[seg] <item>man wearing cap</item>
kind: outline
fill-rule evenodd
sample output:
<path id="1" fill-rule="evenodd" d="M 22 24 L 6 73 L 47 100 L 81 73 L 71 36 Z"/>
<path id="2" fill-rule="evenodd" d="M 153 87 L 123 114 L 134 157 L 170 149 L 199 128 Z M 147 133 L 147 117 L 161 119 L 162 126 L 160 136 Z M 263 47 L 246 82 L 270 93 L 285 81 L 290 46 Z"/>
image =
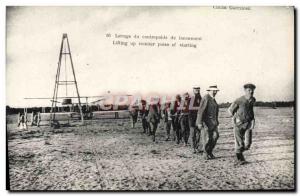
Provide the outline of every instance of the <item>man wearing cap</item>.
<path id="1" fill-rule="evenodd" d="M 173 104 L 173 108 L 171 105 L 171 109 L 172 107 L 174 111 L 174 127 L 176 135 L 177 144 L 179 144 L 181 142 L 182 138 L 182 133 L 180 123 L 180 116 L 181 112 L 180 108 L 181 104 L 181 99 L 182 101 L 180 94 L 177 94 L 176 97 L 176 99 L 174 103 Z"/>
<path id="2" fill-rule="evenodd" d="M 194 95 L 191 99 L 189 109 L 189 122 L 191 134 L 190 134 L 193 146 L 194 152 L 195 153 L 196 153 L 200 144 L 200 138 L 201 132 L 196 125 L 197 113 L 200 105 L 201 99 L 202 98 L 200 94 L 200 88 L 199 86 L 195 86 L 193 89 Z"/>
<path id="3" fill-rule="evenodd" d="M 148 113 L 149 111 L 147 109 L 147 102 L 145 100 L 141 100 L 141 106 L 139 110 L 139 114 L 141 118 L 143 130 L 145 134 L 146 133 L 150 134 L 149 127 L 149 122 L 147 120 Z"/>
<path id="4" fill-rule="evenodd" d="M 243 164 L 246 162 L 244 157 L 243 154 L 244 151 L 249 149 L 251 145 L 252 141 L 252 129 L 254 128 L 255 122 L 253 107 L 256 100 L 253 96 L 254 95 L 254 91 L 256 87 L 254 84 L 249 83 L 244 85 L 244 89 L 245 95 L 235 100 L 231 105 L 228 110 L 229 114 L 233 117 L 234 127 L 235 145 L 235 149 L 237 160 L 239 164 Z"/>
<path id="5" fill-rule="evenodd" d="M 202 99 L 200 103 L 200 106 L 198 110 L 197 118 L 196 122 L 199 129 L 201 130 L 202 134 L 203 149 L 199 149 L 204 151 L 204 157 L 206 160 L 210 159 L 214 159 L 215 157 L 212 152 L 216 144 L 219 137 L 218 128 L 219 123 L 218 118 L 218 114 L 219 110 L 218 105 L 215 99 L 216 94 L 219 90 L 216 85 L 215 86 L 211 86 L 207 89 L 208 93 Z"/>
<path id="6" fill-rule="evenodd" d="M 166 104 L 165 102 L 165 107 L 163 109 L 163 113 L 162 111 L 163 115 L 162 115 L 164 122 L 164 127 L 167 134 L 166 140 L 167 142 L 170 138 L 170 134 L 171 126 L 173 129 L 173 136 L 172 138 L 175 142 L 176 136 L 175 130 L 174 117 L 174 110 L 172 110 L 171 105 L 170 101 L 169 103 L 168 101 Z"/>
<path id="7" fill-rule="evenodd" d="M 183 94 L 183 99 L 184 99 L 180 109 L 180 113 L 179 120 L 181 131 L 181 136 L 183 137 L 185 145 L 186 146 L 188 145 L 188 141 L 190 133 L 189 118 L 189 113 L 190 97 L 188 93 L 184 93 L 186 94 Z"/>
<path id="8" fill-rule="evenodd" d="M 151 102 L 150 102 L 148 106 L 148 125 L 149 131 L 152 136 L 153 140 L 154 143 L 155 141 L 156 131 L 160 122 L 161 116 L 160 109 L 160 105 L 159 100 Z"/>

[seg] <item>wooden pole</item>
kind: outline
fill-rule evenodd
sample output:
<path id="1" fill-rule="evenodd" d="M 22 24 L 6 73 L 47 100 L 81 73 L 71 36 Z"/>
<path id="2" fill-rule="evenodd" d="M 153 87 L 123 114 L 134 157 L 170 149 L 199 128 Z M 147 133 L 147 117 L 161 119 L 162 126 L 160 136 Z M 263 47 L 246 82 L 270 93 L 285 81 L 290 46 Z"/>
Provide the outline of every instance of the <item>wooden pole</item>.
<path id="1" fill-rule="evenodd" d="M 33 116 L 34 118 L 33 113 L 33 112 L 32 110 L 31 117 L 31 123 L 30 123 L 32 127 L 33 125 L 33 120 L 34 122 Z"/>
<path id="2" fill-rule="evenodd" d="M 52 125 L 52 124 L 55 119 L 55 110 L 57 101 L 58 85 L 59 78 L 60 72 L 61 62 L 63 46 L 64 39 L 64 35 L 63 35 L 61 44 L 59 56 L 59 60 L 57 68 L 56 76 L 55 81 L 54 91 L 52 101 L 53 99 L 51 107 L 50 122 L 51 127 Z"/>
<path id="3" fill-rule="evenodd" d="M 73 64 L 71 52 L 69 43 L 68 39 L 67 34 L 64 34 L 66 38 L 67 42 L 68 50 L 70 58 L 70 59 L 72 70 L 73 75 L 76 88 L 77 95 L 78 99 L 78 104 L 80 112 L 81 118 L 82 125 L 84 123 L 84 119 L 81 105 L 80 97 L 78 87 L 76 78 L 75 73 L 74 67 Z"/>

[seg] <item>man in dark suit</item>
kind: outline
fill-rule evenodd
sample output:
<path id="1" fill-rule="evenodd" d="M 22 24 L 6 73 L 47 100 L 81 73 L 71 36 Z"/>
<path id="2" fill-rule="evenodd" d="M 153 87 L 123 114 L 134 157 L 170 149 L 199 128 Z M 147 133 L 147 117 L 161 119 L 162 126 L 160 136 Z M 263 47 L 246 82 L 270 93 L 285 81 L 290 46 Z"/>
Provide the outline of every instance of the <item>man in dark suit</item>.
<path id="1" fill-rule="evenodd" d="M 214 159 L 215 157 L 213 154 L 213 150 L 216 145 L 218 138 L 219 138 L 218 127 L 219 124 L 218 117 L 219 110 L 218 105 L 215 99 L 216 94 L 219 90 L 216 85 L 214 86 L 210 86 L 207 90 L 208 94 L 207 94 L 202 98 L 198 112 L 196 122 L 198 127 L 201 131 L 203 134 L 201 135 L 204 149 L 203 148 L 204 153 L 204 157 L 206 160 L 210 159 Z"/>

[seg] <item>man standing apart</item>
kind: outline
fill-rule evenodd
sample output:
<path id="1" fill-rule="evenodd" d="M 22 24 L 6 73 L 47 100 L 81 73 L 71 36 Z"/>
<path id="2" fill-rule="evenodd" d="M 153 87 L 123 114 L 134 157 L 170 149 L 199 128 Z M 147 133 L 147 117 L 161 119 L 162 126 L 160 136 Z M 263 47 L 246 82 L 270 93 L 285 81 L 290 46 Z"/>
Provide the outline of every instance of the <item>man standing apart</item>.
<path id="1" fill-rule="evenodd" d="M 196 125 L 197 113 L 200 105 L 201 99 L 202 98 L 200 94 L 200 88 L 201 87 L 197 86 L 193 88 L 194 96 L 191 98 L 189 110 L 189 122 L 191 133 L 192 134 L 190 134 L 193 146 L 194 152 L 195 153 L 197 152 L 199 145 L 201 133 L 197 126 Z"/>
<path id="2" fill-rule="evenodd" d="M 238 163 L 242 165 L 242 164 L 246 163 L 243 153 L 244 151 L 249 149 L 251 145 L 252 141 L 252 129 L 254 128 L 255 122 L 254 114 L 253 110 L 253 106 L 256 100 L 253 96 L 254 95 L 254 91 L 256 87 L 254 84 L 249 83 L 244 85 L 244 89 L 245 95 L 235 100 L 231 105 L 228 110 L 229 114 L 234 117 L 233 118 L 234 126 L 235 148 L 236 155 Z"/>
<path id="3" fill-rule="evenodd" d="M 199 129 L 201 130 L 202 134 L 202 139 L 204 150 L 203 148 L 204 154 L 204 159 L 208 160 L 209 159 L 214 159 L 215 157 L 212 152 L 216 144 L 219 137 L 218 128 L 219 123 L 218 118 L 218 114 L 219 110 L 218 105 L 215 99 L 216 94 L 219 90 L 216 85 L 215 86 L 211 86 L 207 89 L 208 93 L 203 98 L 200 103 L 200 106 L 198 111 L 197 118 L 196 122 Z"/>

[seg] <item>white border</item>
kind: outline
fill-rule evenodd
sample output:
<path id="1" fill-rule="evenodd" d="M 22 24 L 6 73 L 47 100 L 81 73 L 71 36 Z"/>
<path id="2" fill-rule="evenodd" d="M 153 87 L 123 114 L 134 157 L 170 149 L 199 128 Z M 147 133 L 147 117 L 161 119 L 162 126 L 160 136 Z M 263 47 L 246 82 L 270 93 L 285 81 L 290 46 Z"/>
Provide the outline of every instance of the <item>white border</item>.
<path id="1" fill-rule="evenodd" d="M 178 0 L 148 0 L 101 0 L 72 0 L 74 1 L 66 0 L 45 0 L 41 1 L 37 0 L 2 0 L 0 5 L 42 5 L 46 6 L 47 5 L 203 5 L 201 6 L 208 5 L 249 5 L 268 6 L 273 5 L 284 6 L 288 6 L 297 4 L 297 0 L 200 0 L 202 1 L 196 0 L 184 0 L 186 1 Z"/>

